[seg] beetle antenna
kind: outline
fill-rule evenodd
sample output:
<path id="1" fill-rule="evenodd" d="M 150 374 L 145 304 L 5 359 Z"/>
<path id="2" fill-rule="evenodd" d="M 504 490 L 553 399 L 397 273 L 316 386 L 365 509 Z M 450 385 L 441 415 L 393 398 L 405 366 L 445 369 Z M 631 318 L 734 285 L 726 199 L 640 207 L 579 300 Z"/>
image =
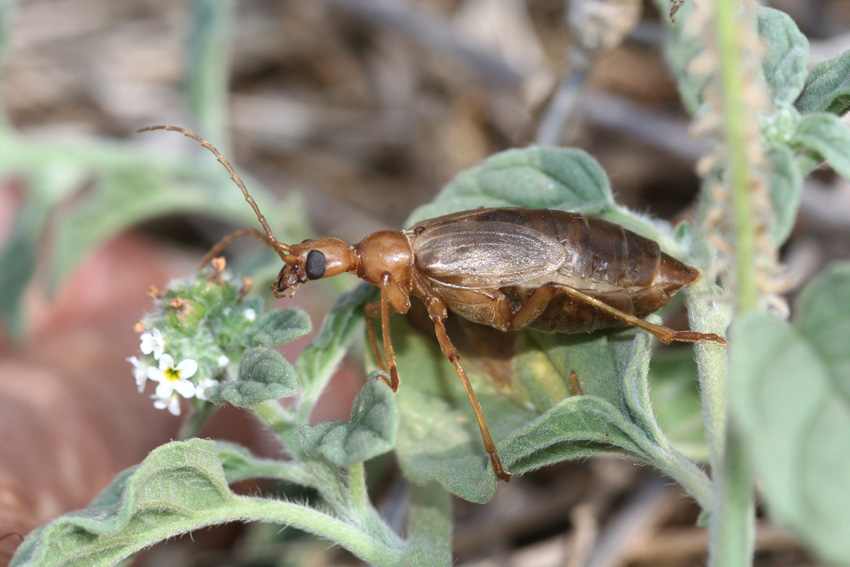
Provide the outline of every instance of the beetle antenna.
<path id="1" fill-rule="evenodd" d="M 225 168 L 231 176 L 231 180 L 239 187 L 248 203 L 252 208 L 264 230 L 265 234 L 255 230 L 243 230 L 226 237 L 216 244 L 213 248 L 204 258 L 201 265 L 202 267 L 232 241 L 243 236 L 252 235 L 263 241 L 275 250 L 282 259 L 286 261 L 285 257 L 290 251 L 290 246 L 277 240 L 273 234 L 264 216 L 260 211 L 258 205 L 248 191 L 244 183 L 226 158 L 210 143 L 192 131 L 177 126 L 165 125 L 156 125 L 137 129 L 137 133 L 159 130 L 180 132 L 185 136 L 197 141 L 200 145 L 210 151 Z"/>
<path id="2" fill-rule="evenodd" d="M 253 236 L 262 241 L 275 250 L 284 262 L 291 262 L 292 256 L 284 253 L 277 245 L 279 242 L 271 242 L 267 235 L 255 229 L 245 229 L 229 235 L 223 238 L 212 247 L 202 259 L 199 265 L 199 270 L 204 268 L 213 258 L 219 255 L 228 244 L 237 239 L 246 236 Z"/>

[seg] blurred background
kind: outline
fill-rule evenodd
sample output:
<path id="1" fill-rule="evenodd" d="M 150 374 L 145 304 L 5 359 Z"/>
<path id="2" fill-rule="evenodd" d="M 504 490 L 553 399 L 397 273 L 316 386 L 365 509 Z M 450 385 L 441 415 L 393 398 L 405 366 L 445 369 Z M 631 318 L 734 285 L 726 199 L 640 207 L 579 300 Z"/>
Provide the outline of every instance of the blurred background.
<path id="1" fill-rule="evenodd" d="M 456 173 L 503 149 L 543 143 L 582 147 L 602 162 L 621 204 L 666 219 L 688 218 L 699 186 L 693 167 L 705 149 L 688 135 L 688 120 L 663 60 L 664 20 L 651 2 L 534 0 L 255 0 L 250 2 L 143 0 L 0 0 L 0 94 L 3 106 L 0 139 L 0 564 L 7 562 L 22 535 L 59 514 L 86 505 L 120 470 L 140 461 L 150 449 L 177 436 L 178 422 L 138 394 L 126 358 L 139 350 L 134 324 L 151 305 L 147 289 L 191 272 L 210 245 L 227 232 L 258 223 L 224 169 L 196 143 L 174 133 L 133 133 L 144 125 L 173 124 L 192 129 L 218 147 L 243 176 L 278 237 L 287 242 L 332 235 L 353 243 L 377 229 L 400 228 L 413 208 L 430 200 Z M 674 486 L 646 468 L 611 458 L 552 467 L 501 486 L 494 501 L 482 507 L 458 501 L 455 554 L 460 565 L 702 566 L 708 535 L 694 524 L 699 510 Z M 355 565 L 354 559 L 320 541 L 272 526 L 226 526 L 156 548 L 139 558 L 138 565 Z M 807 183 L 795 232 L 783 250 L 792 293 L 832 259 L 850 256 L 850 185 L 821 168 Z M 811 65 L 850 49 L 850 3 L 840 0 L 776 0 L 765 3 L 788 12 L 811 41 Z M 761 523 L 756 566 L 816 565 L 786 532 Z M 363 375 L 359 363 L 343 366 L 317 419 L 345 418 Z M 204 432 L 274 452 L 238 412 L 224 411 Z M 262 291 L 280 267 L 255 241 L 232 246 L 230 260 L 257 274 Z M 341 290 L 357 282 L 334 280 L 300 291 L 295 303 L 310 311 L 316 326 Z M 686 396 L 688 409 L 672 427 L 699 429 L 699 408 L 687 380 L 653 385 L 655 396 Z M 389 461 L 374 465 L 374 499 L 391 513 L 402 485 Z"/>

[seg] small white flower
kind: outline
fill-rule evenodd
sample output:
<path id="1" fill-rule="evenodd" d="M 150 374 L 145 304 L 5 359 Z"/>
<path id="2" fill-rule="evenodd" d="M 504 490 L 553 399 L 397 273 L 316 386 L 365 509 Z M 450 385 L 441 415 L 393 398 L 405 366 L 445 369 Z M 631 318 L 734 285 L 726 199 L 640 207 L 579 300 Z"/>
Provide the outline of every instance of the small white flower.
<path id="1" fill-rule="evenodd" d="M 141 335 L 141 350 L 143 354 L 149 354 L 153 353 L 155 359 L 159 360 L 163 354 L 165 345 L 164 338 L 160 330 L 155 328 L 150 332 L 146 332 Z"/>
<path id="2" fill-rule="evenodd" d="M 217 363 L 219 368 L 223 368 L 227 366 L 230 362 L 230 358 L 223 354 L 218 358 Z"/>
<path id="3" fill-rule="evenodd" d="M 161 399 L 154 395 L 150 396 L 154 401 L 154 407 L 157 409 L 167 409 L 172 415 L 179 416 L 181 412 L 179 401 L 179 397 L 177 393 L 174 393 L 166 399 Z"/>
<path id="4" fill-rule="evenodd" d="M 151 365 L 147 360 L 141 360 L 134 356 L 125 359 L 133 365 L 133 374 L 136 381 L 136 384 L 140 393 L 144 390 L 145 385 L 147 381 L 147 372 Z"/>
<path id="5" fill-rule="evenodd" d="M 218 381 L 208 378 L 196 386 L 195 397 L 201 400 L 208 400 L 206 393 L 207 389 L 212 387 L 218 385 Z"/>
<path id="6" fill-rule="evenodd" d="M 155 400 L 154 405 L 159 409 L 167 408 L 173 415 L 179 415 L 180 411 L 178 395 L 186 398 L 190 398 L 196 395 L 196 385 L 188 379 L 198 371 L 198 363 L 191 359 L 186 359 L 175 365 L 172 355 L 163 353 L 159 360 L 159 367 L 150 367 L 147 371 L 147 377 L 158 383 L 153 399 Z"/>
<path id="7" fill-rule="evenodd" d="M 244 318 L 250 322 L 251 322 L 255 321 L 256 317 L 256 312 L 253 308 L 248 308 L 244 310 L 243 314 Z"/>

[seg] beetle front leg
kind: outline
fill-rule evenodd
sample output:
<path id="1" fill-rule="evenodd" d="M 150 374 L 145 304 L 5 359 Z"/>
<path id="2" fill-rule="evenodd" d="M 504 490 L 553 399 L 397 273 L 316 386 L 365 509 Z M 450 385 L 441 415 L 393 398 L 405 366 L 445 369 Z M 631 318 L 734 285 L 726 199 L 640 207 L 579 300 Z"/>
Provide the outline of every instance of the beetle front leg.
<path id="1" fill-rule="evenodd" d="M 445 304 L 442 300 L 432 297 L 425 301 L 430 316 L 435 326 L 435 333 L 442 352 L 454 367 L 466 391 L 476 416 L 486 450 L 490 457 L 495 473 L 499 479 L 506 482 L 510 481 L 512 474 L 504 469 L 491 436 L 479 401 L 473 389 L 466 373 L 460 362 L 460 355 L 446 333 L 445 322 L 447 311 Z"/>
<path id="2" fill-rule="evenodd" d="M 399 310 L 392 305 L 390 298 L 390 287 L 393 283 L 392 276 L 387 272 L 383 272 L 381 279 L 381 297 L 379 302 L 367 304 L 364 308 L 364 313 L 368 325 L 367 329 L 373 353 L 381 369 L 389 372 L 389 380 L 385 380 L 395 393 L 397 392 L 400 382 L 395 355 L 391 340 L 389 318 L 392 313 Z M 373 326 L 372 319 L 380 316 L 382 331 L 382 338 L 384 345 L 384 358 L 380 357 Z M 382 363 L 386 360 L 386 366 Z"/>

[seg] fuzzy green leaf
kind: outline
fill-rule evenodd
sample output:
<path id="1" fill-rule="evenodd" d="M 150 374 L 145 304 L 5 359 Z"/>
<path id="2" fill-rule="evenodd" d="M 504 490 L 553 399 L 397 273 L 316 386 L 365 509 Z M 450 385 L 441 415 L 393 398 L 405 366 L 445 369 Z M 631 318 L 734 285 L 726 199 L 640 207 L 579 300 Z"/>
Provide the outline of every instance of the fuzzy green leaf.
<path id="1" fill-rule="evenodd" d="M 816 66 L 808 76 L 804 89 L 794 104 L 803 113 L 828 112 L 841 116 L 850 111 L 850 50 L 838 56 L 825 61 Z"/>
<path id="2" fill-rule="evenodd" d="M 208 389 L 206 393 L 209 400 L 216 404 L 229 403 L 239 407 L 249 407 L 267 400 L 294 396 L 299 388 L 295 371 L 288 361 L 277 351 L 263 347 L 255 347 L 245 352 L 240 364 L 238 380 L 224 382 Z"/>
<path id="3" fill-rule="evenodd" d="M 767 150 L 766 155 L 772 166 L 769 189 L 769 193 L 773 207 L 773 221 L 770 228 L 770 237 L 775 246 L 779 246 L 783 244 L 790 234 L 795 222 L 802 188 L 802 175 L 793 154 L 786 146 L 772 145 Z"/>
<path id="4" fill-rule="evenodd" d="M 238 444 L 219 440 L 215 440 L 216 445 L 223 470 L 229 484 L 250 479 L 262 478 L 288 481 L 305 486 L 316 486 L 315 477 L 307 472 L 302 464 L 294 460 L 286 460 L 261 458 L 254 455 L 245 447 Z"/>
<path id="5" fill-rule="evenodd" d="M 260 316 L 247 334 L 246 338 L 247 344 L 254 346 L 264 346 L 275 347 L 283 345 L 312 331 L 312 323 L 308 314 L 299 308 L 290 307 L 285 309 L 278 309 L 266 312 Z"/>
<path id="6" fill-rule="evenodd" d="M 549 208 L 592 213 L 613 205 L 613 200 L 607 176 L 595 159 L 582 150 L 544 147 L 531 147 L 523 149 L 508 150 L 490 157 L 480 165 L 460 173 L 443 190 L 433 202 L 418 208 L 408 220 L 408 225 L 420 220 L 432 218 L 453 212 L 481 207 L 508 207 Z"/>
<path id="7" fill-rule="evenodd" d="M 758 14 L 758 32 L 766 46 L 762 69 L 766 81 L 772 90 L 775 104 L 791 104 L 798 96 L 806 83 L 809 45 L 807 40 L 797 27 L 795 22 L 786 13 L 770 8 L 760 8 Z"/>
<path id="8" fill-rule="evenodd" d="M 736 320 L 731 333 L 731 376 L 735 377 L 730 396 L 734 418 L 748 446 L 771 513 L 801 536 L 825 561 L 843 565 L 850 565 L 850 520 L 846 512 L 850 504 L 850 350 L 846 339 L 850 336 L 850 264 L 843 262 L 809 284 L 798 302 L 793 326 L 765 313 L 748 314 Z"/>
<path id="9" fill-rule="evenodd" d="M 803 115 L 798 124 L 791 143 L 813 151 L 814 151 L 830 164 L 844 179 L 850 179 L 850 137 L 850 130 L 836 115 L 828 113 L 815 113 Z"/>
<path id="10" fill-rule="evenodd" d="M 378 374 L 373 372 L 353 402 L 350 422 L 336 420 L 322 422 L 315 425 L 302 427 L 301 436 L 302 446 L 307 454 L 314 457 L 320 455 L 335 465 L 342 467 L 349 467 L 389 451 L 394 447 L 398 428 L 398 413 L 395 395 L 392 390 Z"/>
<path id="11" fill-rule="evenodd" d="M 706 462 L 709 456 L 704 427 L 701 402 L 696 377 L 698 372 L 692 348 L 678 347 L 662 350 L 654 354 L 650 364 L 649 376 L 651 403 L 659 426 L 666 434 L 673 446 L 688 457 L 698 462 Z"/>
<path id="12" fill-rule="evenodd" d="M 19 548 L 11 564 L 18 567 L 84 566 L 88 567 L 111 566 L 135 552 L 158 541 L 202 527 L 227 521 L 226 514 L 222 514 L 234 501 L 220 466 L 214 444 L 207 440 L 193 439 L 185 442 L 174 442 L 155 449 L 142 464 L 119 475 L 113 483 L 85 509 L 62 516 L 31 533 Z"/>
<path id="13" fill-rule="evenodd" d="M 650 407 L 646 379 L 650 340 L 648 335 L 633 330 L 589 335 L 548 335 L 534 332 L 514 333 L 519 341 L 513 354 L 508 353 L 514 381 L 509 387 L 513 401 L 498 393 L 493 383 L 486 378 L 477 364 L 464 361 L 504 465 L 517 474 L 554 462 L 605 452 L 627 452 L 664 470 L 685 484 L 696 483 L 700 501 L 706 504 L 707 480 L 671 448 L 656 423 Z M 433 480 L 454 494 L 473 502 L 484 502 L 493 496 L 495 481 L 472 408 L 456 374 L 434 342 L 399 325 L 393 328 L 393 336 L 405 349 L 397 352 L 402 384 L 398 395 L 402 417 L 397 448 L 400 464 L 407 477 L 418 485 Z M 568 373 L 575 370 L 583 395 L 573 395 Z"/>

